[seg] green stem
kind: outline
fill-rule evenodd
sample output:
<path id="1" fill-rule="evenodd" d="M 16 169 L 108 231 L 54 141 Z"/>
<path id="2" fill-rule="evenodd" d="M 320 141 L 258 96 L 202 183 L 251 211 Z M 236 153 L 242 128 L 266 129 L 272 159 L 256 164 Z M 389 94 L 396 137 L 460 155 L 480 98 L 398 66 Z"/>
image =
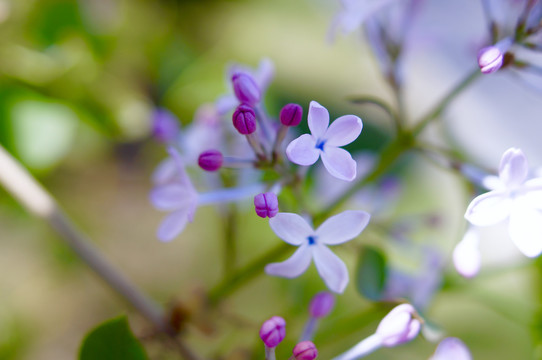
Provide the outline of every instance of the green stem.
<path id="1" fill-rule="evenodd" d="M 237 260 L 236 240 L 237 230 L 237 207 L 233 203 L 229 208 L 226 216 L 224 225 L 225 229 L 224 239 L 225 241 L 224 246 L 224 272 L 226 276 L 232 273 L 235 268 Z"/>
<path id="2" fill-rule="evenodd" d="M 412 130 L 412 135 L 416 137 L 422 132 L 429 123 L 438 118 L 450 103 L 453 100 L 466 88 L 476 79 L 480 76 L 481 73 L 479 69 L 475 69 L 458 84 L 452 91 L 447 94 L 431 112 L 424 117 L 416 124 Z"/>
<path id="3" fill-rule="evenodd" d="M 233 292 L 238 288 L 252 279 L 262 272 L 266 264 L 276 260 L 278 258 L 288 252 L 292 247 L 282 241 L 279 245 L 273 248 L 266 253 L 240 269 L 228 276 L 219 284 L 209 291 L 208 296 L 208 301 L 211 306 L 216 306 L 221 302 L 223 298 Z"/>

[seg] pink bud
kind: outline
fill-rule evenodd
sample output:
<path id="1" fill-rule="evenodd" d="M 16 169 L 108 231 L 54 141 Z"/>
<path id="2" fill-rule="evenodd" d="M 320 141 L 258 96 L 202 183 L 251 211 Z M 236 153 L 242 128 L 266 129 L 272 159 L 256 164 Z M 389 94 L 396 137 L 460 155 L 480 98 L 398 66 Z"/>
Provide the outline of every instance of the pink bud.
<path id="1" fill-rule="evenodd" d="M 278 200 L 276 195 L 272 192 L 265 193 L 261 193 L 255 196 L 254 199 L 255 210 L 258 216 L 263 218 L 267 217 L 271 218 L 277 215 L 278 211 Z"/>
<path id="2" fill-rule="evenodd" d="M 309 341 L 302 341 L 295 346 L 293 350 L 293 355 L 296 360 L 311 360 L 315 359 L 318 355 L 318 352 L 313 342 Z"/>
<path id="3" fill-rule="evenodd" d="M 216 171 L 221 168 L 223 161 L 223 156 L 221 152 L 217 150 L 208 150 L 201 153 L 198 159 L 198 163 L 201 168 L 206 171 Z"/>
<path id="4" fill-rule="evenodd" d="M 286 321 L 281 317 L 277 316 L 273 316 L 268 320 L 263 323 L 259 333 L 262 340 L 267 347 L 272 348 L 276 347 L 285 337 L 285 329 Z"/>
<path id="5" fill-rule="evenodd" d="M 280 121 L 283 125 L 288 126 L 298 126 L 301 121 L 303 113 L 303 109 L 299 104 L 291 103 L 286 105 L 281 109 L 279 117 L 280 117 Z"/>
<path id="6" fill-rule="evenodd" d="M 240 104 L 237 108 L 233 114 L 232 121 L 233 119 L 233 124 L 237 131 L 243 135 L 247 135 L 253 133 L 256 129 L 256 119 L 254 110 L 249 106 L 244 104 Z"/>
<path id="7" fill-rule="evenodd" d="M 238 100 L 242 103 L 253 105 L 257 104 L 260 101 L 261 95 L 260 89 L 254 80 L 249 74 L 245 73 L 237 73 L 232 76 L 232 81 L 234 92 Z"/>
<path id="8" fill-rule="evenodd" d="M 376 335 L 380 337 L 382 345 L 388 347 L 396 346 L 409 341 L 416 337 L 421 327 L 420 321 L 413 316 L 417 313 L 411 304 L 401 304 L 390 311 L 381 321 L 376 331 Z"/>
<path id="9" fill-rule="evenodd" d="M 312 298 L 309 308 L 309 311 L 312 317 L 319 318 L 327 316 L 334 306 L 335 300 L 334 296 L 330 293 L 325 291 L 317 294 Z"/>
<path id="10" fill-rule="evenodd" d="M 504 55 L 498 47 L 494 46 L 490 46 L 481 49 L 478 54 L 478 63 L 482 73 L 487 74 L 493 73 L 500 69 L 503 63 L 503 59 Z"/>

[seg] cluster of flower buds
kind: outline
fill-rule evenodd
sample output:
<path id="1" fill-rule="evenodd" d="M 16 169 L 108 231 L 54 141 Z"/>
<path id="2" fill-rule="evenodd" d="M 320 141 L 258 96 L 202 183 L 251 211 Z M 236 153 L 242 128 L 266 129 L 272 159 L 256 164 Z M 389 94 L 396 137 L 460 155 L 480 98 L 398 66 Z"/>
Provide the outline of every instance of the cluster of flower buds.
<path id="1" fill-rule="evenodd" d="M 286 331 L 285 332 L 286 322 L 282 317 L 274 316 L 262 323 L 259 334 L 265 346 L 266 360 L 276 360 L 275 352 L 275 348 L 282 342 L 285 337 Z M 293 354 L 290 360 L 312 360 L 316 358 L 318 354 L 318 352 L 314 344 L 310 341 L 301 341 L 293 349 Z"/>

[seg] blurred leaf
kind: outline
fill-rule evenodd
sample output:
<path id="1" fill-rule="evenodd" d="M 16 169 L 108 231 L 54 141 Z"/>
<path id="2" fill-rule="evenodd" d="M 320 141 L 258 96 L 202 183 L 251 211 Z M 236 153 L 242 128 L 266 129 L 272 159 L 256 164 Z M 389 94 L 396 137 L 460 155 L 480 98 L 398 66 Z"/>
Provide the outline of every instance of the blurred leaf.
<path id="1" fill-rule="evenodd" d="M 148 359 L 145 350 L 141 344 L 132 333 L 127 322 L 126 315 L 106 321 L 90 332 L 84 339 L 80 349 L 79 360 L 144 360 Z"/>
<path id="2" fill-rule="evenodd" d="M 357 281 L 356 283 L 359 293 L 370 300 L 377 301 L 381 300 L 387 275 L 387 261 L 383 253 L 375 248 L 366 246 L 360 251 L 359 261 L 356 274 L 357 274 Z"/>

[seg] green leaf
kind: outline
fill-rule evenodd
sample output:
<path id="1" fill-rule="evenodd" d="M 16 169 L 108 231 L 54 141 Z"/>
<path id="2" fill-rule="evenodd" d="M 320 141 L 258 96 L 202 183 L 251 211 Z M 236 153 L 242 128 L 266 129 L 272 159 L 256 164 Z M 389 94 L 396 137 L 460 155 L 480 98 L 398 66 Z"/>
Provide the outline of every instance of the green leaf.
<path id="1" fill-rule="evenodd" d="M 126 316 L 122 316 L 106 321 L 87 334 L 81 346 L 79 356 L 79 360 L 149 360 L 142 345 L 131 332 Z"/>
<path id="2" fill-rule="evenodd" d="M 378 301 L 382 299 L 382 297 L 387 275 L 387 261 L 382 251 L 373 247 L 365 246 L 360 253 L 357 269 L 357 279 L 356 283 L 358 291 L 365 297 L 374 301 Z"/>

